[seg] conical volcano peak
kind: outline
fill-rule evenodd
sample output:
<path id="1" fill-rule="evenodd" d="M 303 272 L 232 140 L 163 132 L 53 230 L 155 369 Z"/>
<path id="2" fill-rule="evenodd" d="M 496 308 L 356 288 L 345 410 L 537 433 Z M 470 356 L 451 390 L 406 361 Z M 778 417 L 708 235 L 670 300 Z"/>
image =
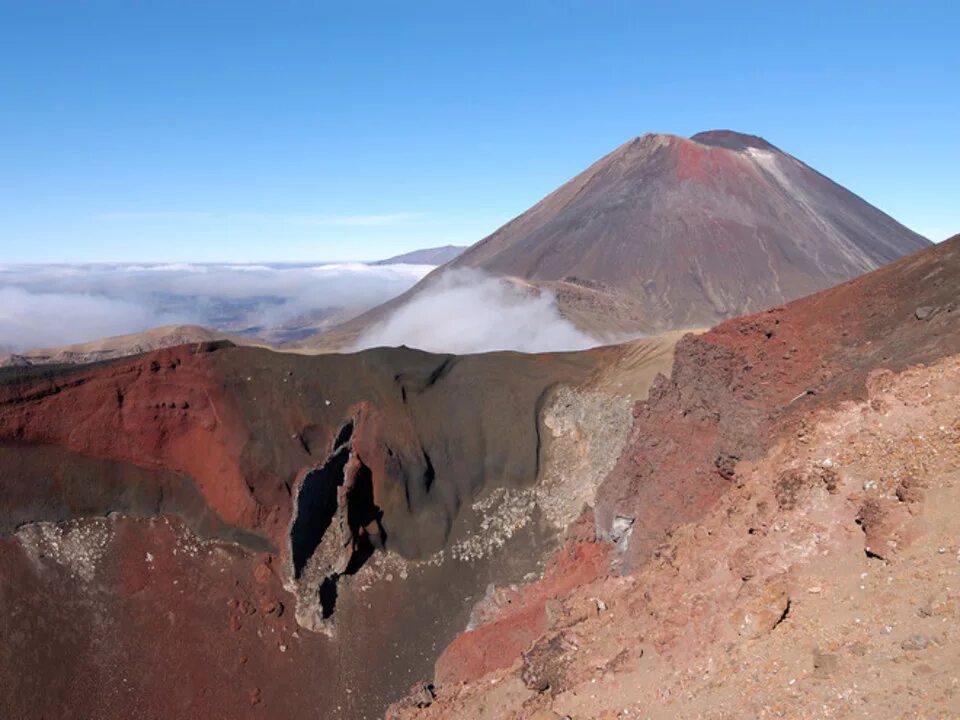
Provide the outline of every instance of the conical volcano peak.
<path id="1" fill-rule="evenodd" d="M 710 326 L 726 318 L 756 312 L 835 285 L 927 246 L 928 241 L 761 137 L 724 130 L 712 130 L 689 137 L 653 132 L 628 140 L 397 299 L 352 320 L 337 330 L 345 337 L 380 321 L 430 288 L 447 270 L 468 268 L 497 277 L 518 278 L 554 293 L 559 311 L 583 331 L 601 339 L 629 333 L 653 333 L 682 328 Z"/>
<path id="2" fill-rule="evenodd" d="M 759 136 L 721 129 L 701 132 L 689 138 L 675 134 L 650 132 L 633 138 L 617 148 L 607 157 L 621 162 L 625 160 L 631 163 L 643 162 L 664 150 L 672 157 L 679 158 L 681 163 L 688 164 L 692 162 L 700 164 L 711 158 L 710 162 L 718 162 L 716 151 L 725 151 L 744 152 L 751 149 L 782 153 L 778 148 Z"/>
<path id="3" fill-rule="evenodd" d="M 698 133 L 692 136 L 690 140 L 706 145 L 740 151 L 752 148 L 780 152 L 778 148 L 761 137 L 725 129 L 717 129 Z"/>

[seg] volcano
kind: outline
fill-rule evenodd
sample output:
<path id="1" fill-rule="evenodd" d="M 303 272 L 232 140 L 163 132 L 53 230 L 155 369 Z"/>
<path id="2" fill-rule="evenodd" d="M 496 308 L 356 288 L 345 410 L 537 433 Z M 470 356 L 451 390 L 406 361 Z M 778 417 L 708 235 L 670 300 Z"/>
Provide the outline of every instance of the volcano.
<path id="1" fill-rule="evenodd" d="M 582 330 L 601 338 L 621 333 L 651 333 L 680 328 L 709 327 L 724 319 L 757 312 L 836 285 L 930 245 L 929 241 L 807 165 L 759 137 L 717 129 L 686 138 L 665 134 L 648 134 L 625 143 L 499 229 L 423 279 L 407 293 L 342 326 L 326 339 L 344 345 L 361 330 L 387 318 L 395 309 L 434 287 L 447 271 L 470 267 L 494 276 L 512 278 L 554 294 L 561 312 Z"/>

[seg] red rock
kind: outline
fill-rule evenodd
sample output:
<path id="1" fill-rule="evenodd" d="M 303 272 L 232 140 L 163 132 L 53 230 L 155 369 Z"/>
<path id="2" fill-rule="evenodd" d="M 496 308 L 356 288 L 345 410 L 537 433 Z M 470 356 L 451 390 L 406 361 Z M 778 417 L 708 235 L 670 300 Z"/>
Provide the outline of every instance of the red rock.
<path id="1" fill-rule="evenodd" d="M 551 598 L 569 593 L 574 588 L 597 578 L 606 571 L 609 547 L 598 543 L 573 541 L 554 558 L 540 581 L 523 586 L 510 604 L 502 608 L 499 616 L 478 628 L 461 634 L 446 648 L 436 663 L 436 680 L 440 685 L 455 684 L 480 678 L 491 671 L 511 665 L 522 650 L 543 633 L 548 627 L 546 605 Z"/>
<path id="2" fill-rule="evenodd" d="M 477 357 L 448 362 L 413 352 L 364 354 L 364 367 L 381 367 L 362 392 L 376 400 L 357 401 L 358 388 L 337 389 L 346 370 L 363 376 L 354 358 L 287 358 L 241 348 L 203 355 L 176 348 L 105 365 L 27 373 L 0 384 L 0 454 L 7 502 L 30 496 L 27 482 L 50 472 L 73 494 L 110 475 L 127 496 L 151 489 L 150 508 L 187 476 L 202 494 L 198 516 L 226 520 L 234 528 L 262 534 L 286 553 L 292 512 L 292 478 L 323 460 L 343 419 L 359 412 L 353 449 L 371 471 L 375 504 L 395 519 L 412 557 L 444 545 L 448 509 L 437 502 L 422 534 L 408 505 L 439 494 L 416 482 L 429 474 L 438 484 L 467 478 L 485 488 L 490 476 L 528 478 L 536 466 L 536 424 L 517 422 L 517 407 L 532 411 L 552 382 L 579 380 L 611 351 L 512 359 Z M 0 537 L 0 568 L 12 612 L 39 622 L 18 625 L 4 640 L 0 685 L 13 688 L 11 717 L 54 714 L 69 706 L 76 716 L 114 718 L 128 706 L 88 689 L 113 680 L 122 667 L 147 716 L 243 717 L 250 676 L 264 688 L 277 717 L 296 717 L 336 694 L 338 669 L 351 675 L 353 717 L 382 706 L 413 679 L 388 675 L 408 668 L 390 658 L 436 641 L 428 627 L 452 634 L 452 622 L 413 581 L 376 584 L 363 599 L 381 602 L 377 615 L 363 616 L 360 602 L 346 602 L 337 626 L 354 630 L 344 639 L 301 635 L 281 657 L 274 624 L 231 635 L 221 620 L 226 605 L 232 632 L 241 630 L 241 607 L 255 612 L 274 586 L 259 583 L 255 569 L 266 551 L 191 539 L 173 512 L 162 517 L 86 519 L 76 525 L 97 537 L 93 583 L 71 576 L 72 567 L 29 556 L 18 539 Z M 619 514 L 635 519 L 624 549 L 629 564 L 660 563 L 677 584 L 687 569 L 663 555 L 664 539 L 697 521 L 738 479 L 733 457 L 749 462 L 785 437 L 797 438 L 812 414 L 845 399 L 864 398 L 868 372 L 880 366 L 896 369 L 960 352 L 956 298 L 960 237 L 860 280 L 768 313 L 723 324 L 678 346 L 673 376 L 662 380 L 637 407 L 631 443 L 600 491 L 597 519 L 601 527 Z M 610 546 L 578 539 L 562 550 L 541 581 L 518 589 L 501 616 L 454 641 L 437 663 L 437 676 L 455 684 L 516 663 L 523 648 L 546 631 L 546 603 L 608 572 Z M 297 363 L 320 376 L 310 397 L 272 389 L 284 362 Z M 685 607 L 662 606 L 678 594 L 654 595 L 632 611 L 662 616 L 663 633 L 681 636 Z M 105 617 L 116 623 L 107 676 L 102 655 L 91 653 L 89 632 Z M 428 431 L 444 452 L 434 454 L 427 474 L 416 413 L 440 418 Z M 470 581 L 461 566 L 455 575 L 433 574 L 426 592 L 448 592 L 449 580 Z M 189 394 L 190 413 L 165 413 L 154 406 Z M 912 308 L 927 305 L 944 309 L 918 323 Z M 394 361 L 411 370 L 397 381 Z M 423 662 L 422 655 L 407 654 L 403 663 Z M 796 347 L 789 363 L 781 359 L 785 348 Z M 489 422 L 505 411 L 511 422 Z M 69 672 L 47 672 L 65 661 Z M 317 399 L 333 395 L 332 410 Z M 420 396 L 432 403 L 410 409 Z M 156 559 L 147 569 L 145 551 Z"/>
<path id="3" fill-rule="evenodd" d="M 868 382 L 882 382 L 882 374 L 870 381 L 871 373 L 880 367 L 894 370 L 960 352 L 960 332 L 957 309 L 935 315 L 929 322 L 917 323 L 911 314 L 916 306 L 955 307 L 960 259 L 960 236 L 847 283 L 760 314 L 726 321 L 703 335 L 687 335 L 676 347 L 672 376 L 655 382 L 648 399 L 637 404 L 628 448 L 598 491 L 596 515 L 599 531 L 610 534 L 616 516 L 634 519 L 624 559 L 627 570 L 647 560 L 675 524 L 694 521 L 728 489 L 733 466 L 723 458 L 756 459 L 779 438 L 803 432 L 805 420 L 817 410 L 847 399 L 865 400 Z M 783 348 L 796 348 L 789 361 L 782 359 Z M 931 275 L 940 275 L 940 284 L 924 281 Z M 725 465 L 726 472 L 718 472 L 718 460 Z"/>
<path id="4" fill-rule="evenodd" d="M 3 368 L 0 384 L 0 526 L 83 516 L 76 524 L 84 530 L 106 526 L 104 544 L 95 546 L 97 598 L 82 606 L 101 608 L 123 632 L 116 658 L 82 651 L 86 634 L 100 619 L 78 609 L 69 628 L 60 623 L 64 606 L 77 607 L 79 589 L 67 574 L 32 572 L 17 540 L 0 535 L 0 577 L 17 577 L 12 602 L 42 619 L 7 642 L 0 661 L 0 686 L 14 688 L 15 708 L 3 707 L 11 717 L 53 713 L 55 708 L 72 707 L 78 716 L 116 718 L 127 704 L 106 705 L 81 689 L 102 684 L 104 665 L 146 668 L 162 646 L 168 674 L 137 674 L 137 691 L 149 716 L 243 717 L 232 676 L 240 651 L 250 659 L 240 671 L 254 673 L 279 716 L 298 717 L 335 693 L 338 674 L 353 676 L 351 697 L 341 699 L 344 717 L 373 716 L 433 665 L 434 633 L 452 634 L 461 624 L 457 600 L 483 588 L 454 562 L 407 580 L 376 584 L 363 595 L 347 581 L 337 602 L 336 627 L 349 635 L 350 653 L 336 653 L 328 637 L 303 631 L 280 655 L 276 621 L 245 628 L 243 619 L 277 596 L 291 580 L 291 521 L 301 478 L 325 462 L 339 433 L 350 427 L 355 484 L 342 514 L 358 552 L 387 540 L 388 549 L 410 558 L 426 557 L 445 547 L 461 506 L 450 502 L 502 484 L 504 476 L 532 482 L 538 466 L 537 405 L 554 383 L 578 383 L 618 350 L 606 349 L 554 356 L 487 356 L 452 358 L 403 349 L 378 349 L 356 356 L 300 356 L 232 346 L 205 353 L 202 348 L 181 346 L 95 365 L 46 368 Z M 40 689 L 34 683 L 51 663 L 51 652 L 70 668 Z M 509 566 L 533 569 L 539 557 L 517 557 Z M 114 509 L 130 519 L 96 519 Z M 120 526 L 126 534 L 123 543 L 108 538 Z M 379 524 L 380 538 L 358 532 Z M 266 569 L 263 558 L 275 555 L 280 561 Z M 496 558 L 483 561 L 496 578 Z M 300 688 L 298 692 L 272 693 L 280 686 Z"/>
<path id="5" fill-rule="evenodd" d="M 254 577 L 258 583 L 265 584 L 269 582 L 273 575 L 272 570 L 269 563 L 265 562 L 257 565 L 254 569 Z"/>
<path id="6" fill-rule="evenodd" d="M 283 603 L 275 598 L 271 598 L 269 599 L 265 599 L 261 605 L 261 612 L 266 615 L 276 614 L 278 617 L 283 615 L 284 608 Z"/>

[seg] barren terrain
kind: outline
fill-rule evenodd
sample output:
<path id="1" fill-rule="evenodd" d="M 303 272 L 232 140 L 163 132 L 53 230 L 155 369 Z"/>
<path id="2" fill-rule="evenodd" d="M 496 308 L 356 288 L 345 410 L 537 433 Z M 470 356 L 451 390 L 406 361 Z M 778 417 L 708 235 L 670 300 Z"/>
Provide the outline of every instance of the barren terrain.
<path id="1" fill-rule="evenodd" d="M 441 356 L 401 348 L 308 357 L 206 341 L 93 364 L 11 367 L 0 370 L 0 505 L 7 520 L 0 525 L 0 684 L 3 716 L 41 719 L 71 707 L 80 716 L 108 718 L 180 716 L 374 718 L 389 710 L 400 717 L 674 717 L 809 716 L 950 717 L 955 711 L 956 530 L 950 509 L 956 501 L 958 418 L 953 400 L 960 385 L 960 237 L 835 288 L 701 333 L 673 335 L 578 353 Z"/>

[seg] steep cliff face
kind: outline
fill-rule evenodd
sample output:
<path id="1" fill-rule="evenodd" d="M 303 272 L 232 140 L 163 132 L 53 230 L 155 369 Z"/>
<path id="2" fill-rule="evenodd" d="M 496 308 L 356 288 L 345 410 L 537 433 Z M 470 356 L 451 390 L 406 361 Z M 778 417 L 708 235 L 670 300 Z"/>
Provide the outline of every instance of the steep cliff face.
<path id="1" fill-rule="evenodd" d="M 728 131 L 709 131 L 689 138 L 651 133 L 624 144 L 393 301 L 350 322 L 333 335 L 345 337 L 384 318 L 405 302 L 434 287 L 443 273 L 460 268 L 477 269 L 495 276 L 520 278 L 555 294 L 561 311 L 582 329 L 600 336 L 619 332 L 649 333 L 678 328 L 709 327 L 725 319 L 759 311 L 835 285 L 926 247 L 930 243 L 851 192 L 761 138 Z"/>

